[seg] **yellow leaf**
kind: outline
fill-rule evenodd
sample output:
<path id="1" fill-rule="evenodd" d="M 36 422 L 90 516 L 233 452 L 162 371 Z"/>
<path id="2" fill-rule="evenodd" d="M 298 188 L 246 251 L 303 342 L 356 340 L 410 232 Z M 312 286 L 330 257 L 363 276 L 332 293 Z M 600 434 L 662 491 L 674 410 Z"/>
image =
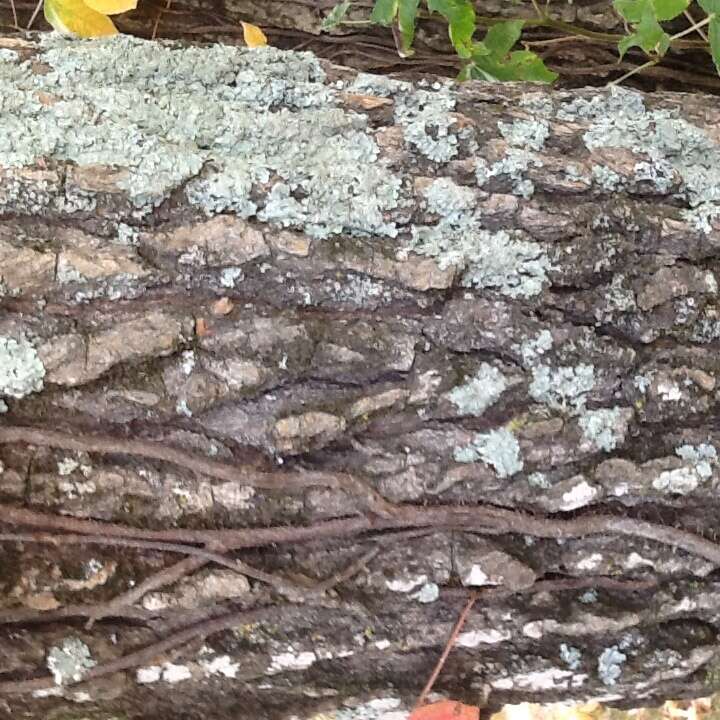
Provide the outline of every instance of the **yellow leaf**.
<path id="1" fill-rule="evenodd" d="M 92 9 L 104 15 L 112 15 L 119 14 L 137 8 L 137 0 L 84 0 L 85 3 Z"/>
<path id="2" fill-rule="evenodd" d="M 66 36 L 85 38 L 90 38 L 110 36 L 118 33 L 113 23 L 107 16 L 92 9 L 81 0 L 44 0 L 44 15 L 49 24 L 59 33 Z"/>
<path id="3" fill-rule="evenodd" d="M 241 22 L 243 29 L 243 34 L 244 40 L 248 48 L 255 48 L 265 46 L 268 44 L 266 36 L 260 28 L 255 25 L 245 22 Z"/>

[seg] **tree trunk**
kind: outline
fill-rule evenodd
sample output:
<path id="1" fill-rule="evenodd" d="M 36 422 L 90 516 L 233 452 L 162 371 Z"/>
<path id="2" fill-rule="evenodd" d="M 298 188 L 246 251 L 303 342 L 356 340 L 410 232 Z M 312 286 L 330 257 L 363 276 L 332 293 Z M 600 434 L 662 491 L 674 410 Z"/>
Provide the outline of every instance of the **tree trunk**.
<path id="1" fill-rule="evenodd" d="M 309 54 L 170 46 L 133 39 L 72 43 L 44 36 L 38 43 L 4 38 L 0 52 L 0 519 L 0 709 L 13 717 L 301 718 L 361 704 L 368 718 L 398 718 L 418 695 L 473 588 L 480 593 L 435 688 L 450 697 L 489 704 L 598 697 L 622 707 L 709 693 L 719 680 L 718 425 L 717 421 L 720 110 L 701 96 L 643 96 L 623 90 L 558 92 L 536 86 L 433 83 L 416 86 L 331 65 Z"/>

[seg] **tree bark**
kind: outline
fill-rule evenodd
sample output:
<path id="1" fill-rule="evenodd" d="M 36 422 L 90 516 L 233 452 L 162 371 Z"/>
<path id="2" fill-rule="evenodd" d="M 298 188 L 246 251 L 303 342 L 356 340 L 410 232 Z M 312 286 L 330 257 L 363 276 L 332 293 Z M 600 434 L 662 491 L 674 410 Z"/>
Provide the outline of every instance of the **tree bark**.
<path id="1" fill-rule="evenodd" d="M 39 42 L 0 39 L 0 595 L 0 709 L 13 717 L 303 718 L 340 709 L 336 717 L 402 717 L 427 679 L 470 592 L 480 594 L 435 689 L 445 695 L 491 707 L 508 702 L 598 697 L 618 707 L 710 693 L 718 681 L 718 397 L 719 109 L 702 96 L 638 94 L 621 90 L 557 92 L 534 86 L 404 82 L 358 73 L 297 52 L 163 45 L 129 38 L 75 43 L 44 37 Z"/>

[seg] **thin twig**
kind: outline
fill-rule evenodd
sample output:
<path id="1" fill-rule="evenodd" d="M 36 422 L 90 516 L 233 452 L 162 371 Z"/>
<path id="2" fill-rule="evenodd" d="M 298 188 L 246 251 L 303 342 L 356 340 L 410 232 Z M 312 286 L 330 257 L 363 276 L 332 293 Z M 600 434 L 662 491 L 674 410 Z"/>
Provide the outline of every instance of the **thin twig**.
<path id="1" fill-rule="evenodd" d="M 82 434 L 73 435 L 49 429 L 18 426 L 0 427 L 0 444 L 17 442 L 76 451 L 103 454 L 120 454 L 143 457 L 170 463 L 199 474 L 252 487 L 286 491 L 315 486 L 321 486 L 340 489 L 366 500 L 370 509 L 382 515 L 390 513 L 391 504 L 366 483 L 350 474 L 301 470 L 293 472 L 265 472 L 240 468 L 231 464 L 213 460 L 158 442 L 105 436 Z"/>
<path id="2" fill-rule="evenodd" d="M 151 37 L 152 40 L 155 40 L 161 17 L 163 13 L 169 10 L 173 0 L 166 0 L 164 11 L 161 9 L 159 10 L 155 20 Z"/>
<path id="3" fill-rule="evenodd" d="M 686 8 L 683 12 L 685 16 L 689 21 L 696 29 L 698 34 L 702 37 L 705 42 L 708 42 L 708 37 L 704 30 L 697 26 L 696 21 L 692 15 Z"/>
<path id="4" fill-rule="evenodd" d="M 471 592 L 470 596 L 453 629 L 449 637 L 444 649 L 433 670 L 428 680 L 422 690 L 414 707 L 415 710 L 423 705 L 427 696 L 430 692 L 441 671 L 468 616 L 477 598 L 477 592 Z"/>
<path id="5" fill-rule="evenodd" d="M 15 0 L 10 0 L 10 2 L 12 13 L 13 19 L 13 23 L 16 29 L 20 29 L 19 25 L 18 20 L 17 12 L 15 4 Z"/>
<path id="6" fill-rule="evenodd" d="M 465 530 L 485 534 L 519 534 L 553 539 L 583 537 L 598 535 L 620 535 L 647 539 L 677 548 L 720 565 L 720 545 L 694 533 L 681 529 L 627 517 L 608 515 L 584 515 L 567 520 L 551 518 L 493 506 L 437 506 L 433 507 L 395 506 L 392 517 L 357 517 L 323 521 L 308 526 L 285 526 L 216 530 L 191 530 L 180 528 L 151 531 L 121 525 L 39 513 L 0 503 L 0 518 L 3 523 L 56 529 L 82 534 L 101 534 L 158 541 L 200 544 L 216 543 L 229 550 L 278 544 L 294 544 L 312 540 L 352 536 L 370 531 L 428 527 Z"/>
<path id="7" fill-rule="evenodd" d="M 279 607 L 264 608 L 260 610 L 235 612 L 218 618 L 214 618 L 184 629 L 146 647 L 113 660 L 96 666 L 89 671 L 79 682 L 80 683 L 113 674 L 117 672 L 133 669 L 155 660 L 158 656 L 180 647 L 197 638 L 202 638 L 236 626 L 266 620 L 268 615 L 281 611 L 283 615 L 303 615 L 308 611 L 303 606 L 286 605 Z M 56 687 L 52 677 L 44 677 L 26 680 L 0 682 L 0 695 L 13 695 L 31 693 L 35 691 Z M 74 683 L 67 686 L 72 686 L 79 683 Z"/>
<path id="8" fill-rule="evenodd" d="M 34 9 L 26 29 L 29 30 L 31 29 L 43 5 L 44 0 L 38 0 L 38 1 Z"/>
<path id="9" fill-rule="evenodd" d="M 119 609 L 125 607 L 129 607 L 140 600 L 147 593 L 172 584 L 178 581 L 187 575 L 203 567 L 207 563 L 204 558 L 193 556 L 184 559 L 155 573 L 137 585 L 104 604 L 95 607 L 94 611 L 87 615 L 88 619 L 85 627 L 89 631 L 95 622 L 111 615 Z"/>

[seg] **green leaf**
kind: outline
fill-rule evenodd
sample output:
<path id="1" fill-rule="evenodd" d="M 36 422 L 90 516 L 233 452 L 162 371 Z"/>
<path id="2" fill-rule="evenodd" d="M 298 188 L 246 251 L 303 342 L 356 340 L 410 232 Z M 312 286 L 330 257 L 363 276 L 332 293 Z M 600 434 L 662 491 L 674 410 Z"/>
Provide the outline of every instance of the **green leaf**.
<path id="1" fill-rule="evenodd" d="M 498 23 L 491 26 L 488 31 L 484 39 L 484 43 L 492 53 L 499 56 L 503 56 L 507 54 L 517 42 L 521 35 L 524 20 L 512 20 Z"/>
<path id="2" fill-rule="evenodd" d="M 648 54 L 653 53 L 663 56 L 668 49 L 670 42 L 670 38 L 665 32 L 656 20 L 652 6 L 648 4 L 645 8 L 640 21 L 635 27 L 635 31 L 630 36 L 623 38 L 618 44 L 621 59 L 629 48 L 639 46 Z"/>
<path id="3" fill-rule="evenodd" d="M 701 7 L 708 15 L 713 14 L 720 14 L 720 0 L 698 0 L 698 3 Z"/>
<path id="4" fill-rule="evenodd" d="M 631 23 L 638 23 L 642 18 L 644 11 L 649 4 L 649 0 L 614 0 L 613 5 L 614 9 L 627 21 Z"/>
<path id="5" fill-rule="evenodd" d="M 390 25 L 393 21 L 398 12 L 399 0 L 376 0 L 371 15 L 372 22 L 384 25 Z"/>
<path id="6" fill-rule="evenodd" d="M 428 9 L 432 12 L 437 12 L 445 17 L 448 21 L 450 39 L 458 55 L 462 58 L 469 58 L 472 53 L 472 36 L 476 30 L 475 11 L 470 0 L 427 0 Z"/>
<path id="7" fill-rule="evenodd" d="M 409 56 L 413 54 L 412 45 L 414 40 L 415 32 L 417 11 L 420 0 L 399 0 L 398 21 L 403 52 L 405 56 Z"/>
<path id="8" fill-rule="evenodd" d="M 654 9 L 655 18 L 659 21 L 666 21 L 671 20 L 683 13 L 690 4 L 690 0 L 652 0 L 652 4 Z"/>
<path id="9" fill-rule="evenodd" d="M 321 30 L 329 30 L 334 28 L 341 24 L 342 21 L 351 7 L 351 0 L 343 0 L 343 2 L 338 3 L 324 19 L 321 25 Z"/>
<path id="10" fill-rule="evenodd" d="M 717 70 L 720 72 L 720 18 L 717 16 L 712 18 L 708 26 L 708 32 L 707 32 L 710 45 L 711 54 Z"/>
<path id="11" fill-rule="evenodd" d="M 472 77 L 493 81 L 518 81 L 552 83 L 557 79 L 558 75 L 547 68 L 540 57 L 530 51 L 515 51 L 503 59 L 495 55 L 473 55 L 473 67 L 471 71 Z"/>

